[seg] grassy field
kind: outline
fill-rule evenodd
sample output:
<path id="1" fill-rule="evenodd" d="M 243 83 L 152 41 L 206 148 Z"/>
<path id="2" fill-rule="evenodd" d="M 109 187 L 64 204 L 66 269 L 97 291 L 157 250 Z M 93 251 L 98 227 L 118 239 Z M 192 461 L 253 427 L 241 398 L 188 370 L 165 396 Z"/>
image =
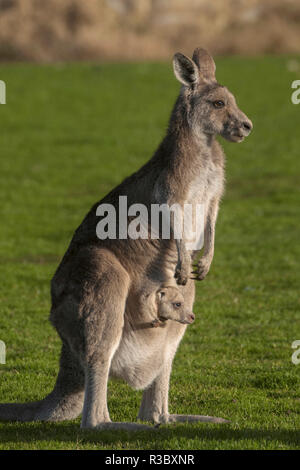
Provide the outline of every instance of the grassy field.
<path id="1" fill-rule="evenodd" d="M 227 418 L 232 422 L 226 425 L 194 424 L 164 425 L 152 432 L 81 432 L 79 426 L 80 420 L 62 423 L 0 424 L 0 449 L 300 449 L 300 367 L 291 362 L 291 343 L 300 337 L 300 308 L 299 179 L 300 169 L 299 146 L 300 107 L 291 103 L 291 82 L 300 76 L 287 70 L 288 57 L 256 59 L 230 58 L 217 60 L 217 78 L 234 92 L 240 106 L 254 122 L 253 134 L 242 145 L 224 143 L 227 159 L 227 183 L 218 221 L 214 262 L 206 280 L 197 284 L 196 322 L 189 327 L 175 358 L 170 393 L 170 412 L 207 414 Z M 6 342 L 7 362 L 0 366 L 0 402 L 39 400 L 52 389 L 57 374 L 60 341 L 48 321 L 50 303 L 49 282 L 75 230 L 91 205 L 149 158 L 163 136 L 169 114 L 179 88 L 169 64 L 35 66 L 23 65 L 0 66 L 0 78 L 7 83 L 7 104 L 0 106 L 0 201 L 1 220 L 0 233 L 0 339 Z M 136 420 L 141 394 L 121 382 L 109 382 L 109 406 L 112 420 Z"/>

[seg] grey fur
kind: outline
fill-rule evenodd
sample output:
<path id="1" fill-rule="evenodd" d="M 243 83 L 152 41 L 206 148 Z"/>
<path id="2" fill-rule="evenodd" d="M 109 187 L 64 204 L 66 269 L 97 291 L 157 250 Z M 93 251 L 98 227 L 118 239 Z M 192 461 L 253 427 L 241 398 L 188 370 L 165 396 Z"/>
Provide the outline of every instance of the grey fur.
<path id="1" fill-rule="evenodd" d="M 0 405 L 0 419 L 25 421 L 40 420 L 56 421 L 76 418 L 82 412 L 82 428 L 106 428 L 145 429 L 144 425 L 133 423 L 111 423 L 107 406 L 107 382 L 110 375 L 124 378 L 134 389 L 143 389 L 144 393 L 138 417 L 140 420 L 157 422 L 196 421 L 225 422 L 220 418 L 186 415 L 170 415 L 168 409 L 168 397 L 169 381 L 174 355 L 186 329 L 186 325 L 169 320 L 164 328 L 138 328 L 154 320 L 145 307 L 145 297 L 165 283 L 176 286 L 175 271 L 186 309 L 192 312 L 195 290 L 194 281 L 189 278 L 191 259 L 198 253 L 188 253 L 183 242 L 177 248 L 173 240 L 99 240 L 96 235 L 98 201 L 92 208 L 76 231 L 68 249 L 53 278 L 51 286 L 52 305 L 50 319 L 62 339 L 60 369 L 54 389 L 45 399 L 34 403 Z M 128 196 L 128 204 L 143 203 L 149 208 L 152 203 L 204 203 L 206 220 L 204 253 L 196 269 L 196 276 L 202 280 L 208 272 L 213 256 L 215 223 L 220 199 L 223 192 L 224 170 L 224 154 L 215 136 L 220 135 L 234 142 L 240 141 L 250 132 L 252 124 L 238 108 L 231 93 L 216 82 L 214 74 L 214 61 L 206 51 L 197 48 L 191 60 L 181 54 L 174 55 L 174 71 L 183 86 L 172 112 L 167 133 L 154 155 L 143 167 L 110 192 L 101 202 L 114 204 L 117 208 L 119 195 Z M 217 109 L 214 103 L 217 99 L 224 101 L 224 107 Z"/>

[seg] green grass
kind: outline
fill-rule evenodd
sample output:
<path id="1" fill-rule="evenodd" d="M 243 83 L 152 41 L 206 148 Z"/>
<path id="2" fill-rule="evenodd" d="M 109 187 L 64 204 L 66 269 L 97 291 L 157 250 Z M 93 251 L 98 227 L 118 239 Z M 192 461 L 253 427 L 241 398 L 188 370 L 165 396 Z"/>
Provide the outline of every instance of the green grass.
<path id="1" fill-rule="evenodd" d="M 228 418 L 232 423 L 225 425 L 195 424 L 165 425 L 153 432 L 81 432 L 78 420 L 62 423 L 0 424 L 0 449 L 294 449 L 300 447 L 300 367 L 291 363 L 291 343 L 300 337 L 300 311 L 299 176 L 300 169 L 299 144 L 300 106 L 291 104 L 291 82 L 300 77 L 287 70 L 287 57 L 254 59 L 232 58 L 217 60 L 218 79 L 233 91 L 240 106 L 254 122 L 253 134 L 242 145 L 224 143 L 227 159 L 227 185 L 218 220 L 214 263 L 206 280 L 197 284 L 196 323 L 189 327 L 175 358 L 170 391 L 170 412 L 207 414 Z M 52 389 L 57 374 L 60 341 L 48 321 L 50 304 L 49 281 L 75 230 L 91 205 L 150 158 L 164 133 L 170 111 L 179 88 L 169 64 L 35 66 L 23 65 L 0 66 L 0 78 L 7 83 L 7 104 L 0 106 L 1 187 L 0 268 L 0 337 L 7 345 L 7 363 L 0 366 L 0 402 L 39 400 Z M 121 382 L 109 382 L 109 406 L 112 420 L 135 421 L 141 395 Z"/>

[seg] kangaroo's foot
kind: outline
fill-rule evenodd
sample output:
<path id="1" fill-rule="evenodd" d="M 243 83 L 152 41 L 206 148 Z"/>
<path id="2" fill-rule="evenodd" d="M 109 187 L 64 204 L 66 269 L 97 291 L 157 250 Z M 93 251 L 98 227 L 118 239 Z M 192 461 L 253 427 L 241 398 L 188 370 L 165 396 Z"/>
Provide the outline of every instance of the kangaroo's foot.
<path id="1" fill-rule="evenodd" d="M 216 423 L 220 424 L 223 423 L 227 423 L 231 422 L 227 420 L 219 417 L 215 417 L 202 415 L 190 415 L 172 414 L 168 414 L 166 415 L 161 415 L 157 418 L 159 423 L 189 422 L 187 423 L 195 422 L 199 422 Z"/>
<path id="2" fill-rule="evenodd" d="M 143 431 L 147 430 L 147 431 L 156 429 L 154 428 L 156 427 L 143 424 L 128 422 L 102 422 L 93 426 L 87 425 L 85 426 L 81 425 L 81 429 L 105 430 L 115 430 L 136 431 Z"/>
<path id="3" fill-rule="evenodd" d="M 158 425 L 164 423 L 187 422 L 191 423 L 192 422 L 221 423 L 228 423 L 229 421 L 219 417 L 206 416 L 200 415 L 191 415 L 169 414 L 168 409 L 168 393 L 169 377 L 171 369 L 171 360 L 165 364 L 157 378 L 154 381 L 144 392 L 138 416 L 139 420 L 153 422 Z"/>

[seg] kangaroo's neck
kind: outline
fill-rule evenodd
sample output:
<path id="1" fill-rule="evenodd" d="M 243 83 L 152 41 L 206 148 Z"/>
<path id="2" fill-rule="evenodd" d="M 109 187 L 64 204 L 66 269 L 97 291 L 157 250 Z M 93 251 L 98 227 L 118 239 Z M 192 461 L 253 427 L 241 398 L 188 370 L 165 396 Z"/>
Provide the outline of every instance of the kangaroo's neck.
<path id="1" fill-rule="evenodd" d="M 211 157 L 215 136 L 202 133 L 195 134 L 188 121 L 188 111 L 187 104 L 183 98 L 179 96 L 172 111 L 166 136 L 163 140 L 156 154 L 156 157 L 168 164 L 169 168 L 173 166 L 179 171 L 186 166 L 190 168 L 193 165 L 202 162 L 202 164 Z"/>

